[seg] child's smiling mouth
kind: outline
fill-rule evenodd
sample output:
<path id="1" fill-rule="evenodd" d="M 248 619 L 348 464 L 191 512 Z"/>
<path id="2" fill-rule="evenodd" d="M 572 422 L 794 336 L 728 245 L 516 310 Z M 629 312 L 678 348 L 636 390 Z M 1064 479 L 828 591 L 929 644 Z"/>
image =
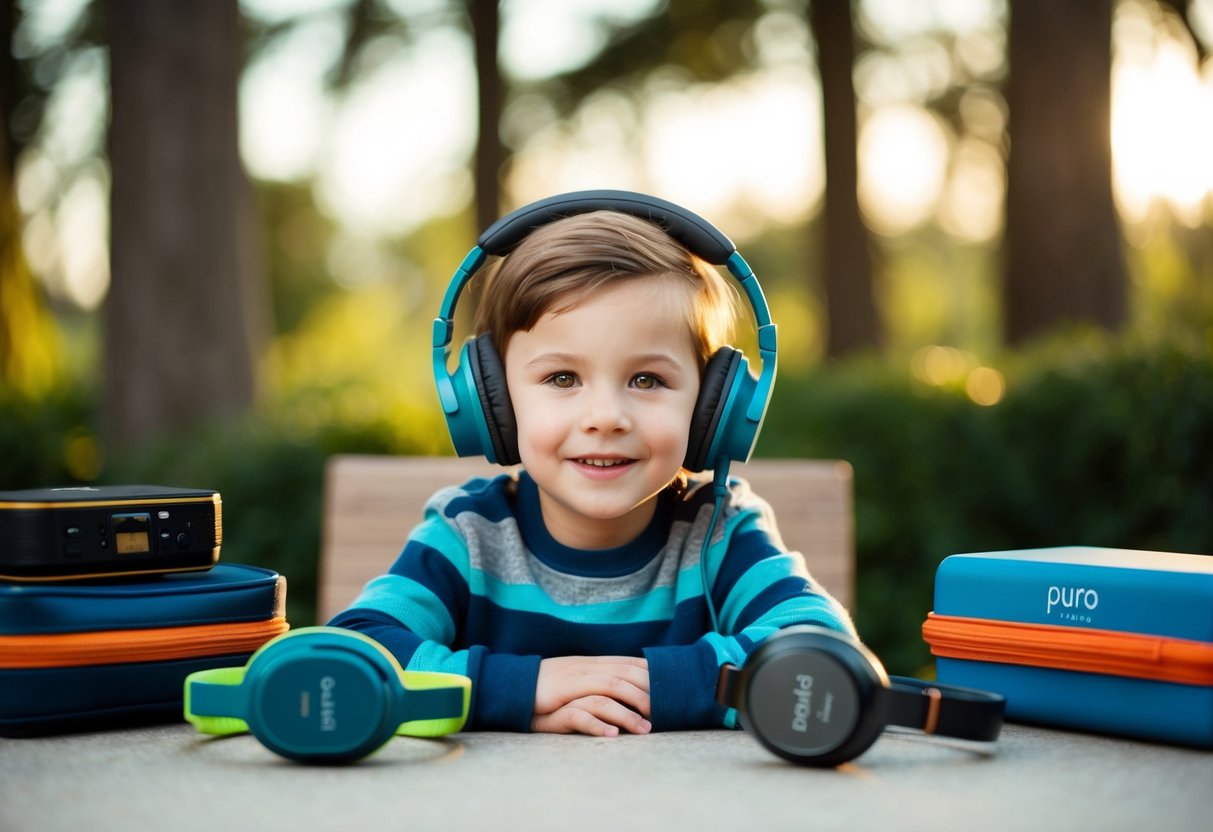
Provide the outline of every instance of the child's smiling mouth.
<path id="1" fill-rule="evenodd" d="M 632 463 L 635 460 L 620 458 L 597 458 L 584 457 L 573 460 L 583 465 L 588 465 L 601 468 L 609 468 Z"/>
<path id="2" fill-rule="evenodd" d="M 575 457 L 570 460 L 584 476 L 595 479 L 612 479 L 625 473 L 633 468 L 637 460 L 629 458 L 613 457 Z"/>

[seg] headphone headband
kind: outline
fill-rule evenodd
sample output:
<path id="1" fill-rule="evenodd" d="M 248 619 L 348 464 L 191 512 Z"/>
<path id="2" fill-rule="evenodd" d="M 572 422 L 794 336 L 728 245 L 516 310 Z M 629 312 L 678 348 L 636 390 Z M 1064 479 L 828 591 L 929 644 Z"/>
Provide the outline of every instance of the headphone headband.
<path id="1" fill-rule="evenodd" d="M 470 679 L 447 673 L 403 670 L 392 654 L 373 639 L 353 631 L 328 627 L 309 627 L 287 633 L 264 644 L 243 667 L 227 667 L 191 673 L 184 682 L 184 715 L 201 733 L 221 735 L 248 731 L 269 749 L 285 757 L 306 762 L 347 762 L 371 754 L 395 734 L 433 738 L 461 730 L 466 720 L 470 698 Z"/>
<path id="2" fill-rule="evenodd" d="M 732 241 L 704 218 L 675 204 L 656 197 L 620 190 L 586 190 L 558 195 L 543 199 L 518 209 L 498 220 L 481 234 L 477 244 L 487 255 L 504 255 L 538 227 L 569 216 L 601 210 L 613 210 L 655 223 L 694 254 L 714 265 L 725 265 L 737 249 Z"/>
<path id="3" fill-rule="evenodd" d="M 919 730 L 928 735 L 937 735 L 969 740 L 990 742 L 996 740 L 1000 733 L 1005 704 L 1004 697 L 995 693 L 899 676 L 891 676 L 886 695 L 888 699 L 888 724 Z"/>

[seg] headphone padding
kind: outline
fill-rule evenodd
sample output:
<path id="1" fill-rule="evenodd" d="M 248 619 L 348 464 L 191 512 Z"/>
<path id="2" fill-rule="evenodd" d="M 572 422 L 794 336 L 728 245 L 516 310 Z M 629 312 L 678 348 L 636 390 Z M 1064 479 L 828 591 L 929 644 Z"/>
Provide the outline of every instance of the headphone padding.
<path id="1" fill-rule="evenodd" d="M 688 446 L 683 466 L 693 472 L 703 471 L 708 465 L 707 455 L 716 433 L 724 420 L 722 412 L 743 355 L 731 347 L 725 346 L 717 350 L 710 358 L 703 372 L 698 396 L 690 424 Z"/>
<path id="2" fill-rule="evenodd" d="M 518 448 L 516 423 L 507 385 L 505 370 L 490 333 L 484 333 L 468 342 L 468 353 L 477 392 L 497 463 L 503 465 L 514 465 L 520 462 Z"/>

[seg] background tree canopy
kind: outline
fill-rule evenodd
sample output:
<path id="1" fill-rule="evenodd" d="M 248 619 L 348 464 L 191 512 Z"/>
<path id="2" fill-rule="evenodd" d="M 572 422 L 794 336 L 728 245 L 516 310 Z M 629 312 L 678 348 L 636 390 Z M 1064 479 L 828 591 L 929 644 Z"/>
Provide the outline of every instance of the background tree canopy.
<path id="1" fill-rule="evenodd" d="M 451 273 L 480 230 L 506 209 L 557 191 L 606 186 L 654 192 L 704 214 L 732 234 L 762 279 L 781 330 L 783 372 L 758 454 L 848 458 L 856 468 L 860 630 L 898 671 L 918 670 L 927 660 L 917 633 L 937 561 L 955 550 L 1080 543 L 1213 552 L 1208 455 L 1213 440 L 1213 85 L 1213 0 L 1126 0 L 1059 5 L 1038 0 L 899 3 L 894 0 L 653 0 L 554 2 L 543 0 L 223 0 L 207 3 L 5 0 L 0 22 L 5 64 L 0 80 L 0 488 L 139 479 L 218 488 L 225 494 L 225 558 L 275 565 L 290 577 L 294 622 L 311 621 L 323 459 L 338 451 L 449 453 L 427 370 L 429 323 Z"/>

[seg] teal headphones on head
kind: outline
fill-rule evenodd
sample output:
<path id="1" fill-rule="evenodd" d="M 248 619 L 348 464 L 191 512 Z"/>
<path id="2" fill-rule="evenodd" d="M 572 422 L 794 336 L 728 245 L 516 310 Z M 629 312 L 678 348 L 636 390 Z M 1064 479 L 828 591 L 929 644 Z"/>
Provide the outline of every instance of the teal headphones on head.
<path id="1" fill-rule="evenodd" d="M 430 738 L 460 731 L 467 717 L 471 685 L 469 678 L 454 674 L 403 670 L 394 657 L 376 641 L 357 632 L 331 627 L 310 627 L 288 632 L 264 644 L 244 666 L 198 671 L 185 678 L 184 717 L 202 733 L 223 735 L 248 731 L 266 747 L 285 758 L 305 762 L 351 762 L 374 752 L 397 734 Z"/>
<path id="2" fill-rule="evenodd" d="M 644 194 L 615 190 L 592 190 L 563 194 L 540 200 L 510 213 L 485 230 L 454 274 L 433 324 L 432 343 L 433 372 L 450 436 L 458 456 L 484 455 L 491 462 L 508 466 L 519 462 L 516 424 L 501 358 L 489 332 L 466 340 L 454 371 L 447 370 L 456 304 L 465 286 L 490 255 L 506 255 L 536 228 L 572 215 L 610 209 L 653 222 L 698 257 L 711 264 L 724 265 L 739 282 L 755 316 L 762 372 L 755 378 L 743 353 L 729 346 L 721 347 L 706 364 L 692 421 L 684 466 L 693 472 L 712 468 L 721 479 L 731 460 L 747 461 L 753 449 L 768 405 L 776 373 L 776 332 L 759 281 L 730 239 L 703 218 L 672 203 Z"/>

